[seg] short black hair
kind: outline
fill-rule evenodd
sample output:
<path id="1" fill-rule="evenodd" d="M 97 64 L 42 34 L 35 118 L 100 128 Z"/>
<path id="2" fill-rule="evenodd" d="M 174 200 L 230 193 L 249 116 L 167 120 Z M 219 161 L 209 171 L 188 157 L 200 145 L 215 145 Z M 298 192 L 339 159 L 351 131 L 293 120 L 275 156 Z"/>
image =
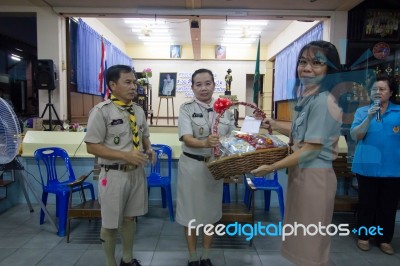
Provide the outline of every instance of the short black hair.
<path id="1" fill-rule="evenodd" d="M 127 65 L 114 65 L 106 69 L 106 83 L 108 87 L 111 91 L 111 87 L 109 84 L 110 81 L 117 83 L 120 77 L 120 73 L 128 73 L 133 72 L 134 74 L 134 71 L 132 67 Z"/>
<path id="2" fill-rule="evenodd" d="M 382 81 L 386 81 L 391 92 L 391 95 L 389 99 L 391 102 L 395 102 L 396 95 L 398 91 L 398 85 L 395 78 L 384 73 L 380 73 L 375 76 L 375 80 L 372 81 L 370 85 L 370 89 L 374 84 L 375 82 Z"/>
<path id="3" fill-rule="evenodd" d="M 199 74 L 204 73 L 209 73 L 211 76 L 213 82 L 215 85 L 214 76 L 211 70 L 202 68 L 197 70 L 192 74 L 192 76 L 191 81 L 193 86 L 194 81 L 194 77 Z"/>

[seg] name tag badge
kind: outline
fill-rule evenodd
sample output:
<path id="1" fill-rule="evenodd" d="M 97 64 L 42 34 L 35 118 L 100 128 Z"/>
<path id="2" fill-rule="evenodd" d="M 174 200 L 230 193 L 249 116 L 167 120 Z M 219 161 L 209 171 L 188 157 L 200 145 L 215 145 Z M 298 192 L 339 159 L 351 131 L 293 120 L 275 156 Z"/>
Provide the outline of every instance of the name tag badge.
<path id="1" fill-rule="evenodd" d="M 116 125 L 123 124 L 123 120 L 121 119 L 114 119 L 116 120 L 112 120 L 111 125 Z"/>
<path id="2" fill-rule="evenodd" d="M 192 116 L 194 118 L 198 117 L 201 118 L 203 117 L 203 114 L 201 113 L 193 113 Z"/>

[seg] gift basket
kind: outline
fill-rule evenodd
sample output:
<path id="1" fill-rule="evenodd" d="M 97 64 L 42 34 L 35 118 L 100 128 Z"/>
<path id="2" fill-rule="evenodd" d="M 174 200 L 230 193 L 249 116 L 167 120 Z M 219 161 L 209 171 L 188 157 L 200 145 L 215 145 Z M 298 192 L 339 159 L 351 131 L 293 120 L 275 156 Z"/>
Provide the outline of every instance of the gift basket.
<path id="1" fill-rule="evenodd" d="M 254 135 L 235 131 L 229 136 L 220 138 L 220 146 L 214 149 L 216 159 L 207 164 L 208 168 L 215 179 L 228 178 L 237 175 L 247 173 L 260 166 L 266 164 L 271 164 L 284 158 L 288 155 L 288 145 L 272 134 L 260 134 Z M 224 112 L 234 105 L 243 105 L 251 107 L 255 109 L 254 116 L 261 119 L 265 119 L 265 113 L 254 104 L 243 102 L 232 103 L 228 98 L 219 98 L 214 105 L 214 110 L 218 113 L 213 126 L 213 133 L 217 135 L 219 120 Z"/>

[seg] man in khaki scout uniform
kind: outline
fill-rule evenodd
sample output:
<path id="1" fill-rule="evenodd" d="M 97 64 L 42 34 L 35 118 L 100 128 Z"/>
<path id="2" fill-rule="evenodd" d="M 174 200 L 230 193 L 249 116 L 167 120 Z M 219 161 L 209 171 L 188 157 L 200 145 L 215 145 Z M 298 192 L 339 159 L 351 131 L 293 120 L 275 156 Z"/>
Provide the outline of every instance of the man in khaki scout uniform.
<path id="1" fill-rule="evenodd" d="M 96 105 L 90 112 L 85 139 L 88 152 L 98 157 L 101 170 L 98 188 L 101 207 L 102 223 L 100 235 L 108 266 L 116 266 L 115 253 L 117 230 L 118 228 L 120 233 L 122 246 L 122 257 L 120 265 L 129 265 L 140 266 L 139 261 L 133 258 L 132 250 L 136 226 L 135 217 L 147 213 L 148 209 L 147 184 L 143 166 L 155 157 L 151 147 L 148 127 L 143 109 L 131 101 L 137 96 L 136 77 L 130 66 L 116 65 L 109 68 L 106 73 L 106 82 L 112 93 L 110 99 Z"/>

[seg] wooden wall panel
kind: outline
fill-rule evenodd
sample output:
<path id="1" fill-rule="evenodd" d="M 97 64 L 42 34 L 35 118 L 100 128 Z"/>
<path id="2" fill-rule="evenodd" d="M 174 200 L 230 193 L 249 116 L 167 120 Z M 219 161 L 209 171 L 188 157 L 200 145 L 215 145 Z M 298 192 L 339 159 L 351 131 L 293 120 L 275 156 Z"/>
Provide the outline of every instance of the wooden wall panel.
<path id="1" fill-rule="evenodd" d="M 82 116 L 83 114 L 83 97 L 81 93 L 71 92 L 70 97 L 71 95 L 71 122 L 75 122 L 73 120 L 74 117 Z"/>
<path id="2" fill-rule="evenodd" d="M 289 101 L 285 100 L 286 101 L 281 101 L 276 103 L 276 111 L 277 115 L 276 119 L 282 121 L 291 121 L 291 116 L 290 105 Z"/>
<path id="3" fill-rule="evenodd" d="M 71 102 L 71 122 L 74 123 L 86 124 L 88 119 L 89 113 L 90 111 L 93 107 L 94 106 L 102 101 L 102 97 L 93 95 L 79 93 L 75 92 L 71 92 L 70 94 Z"/>

